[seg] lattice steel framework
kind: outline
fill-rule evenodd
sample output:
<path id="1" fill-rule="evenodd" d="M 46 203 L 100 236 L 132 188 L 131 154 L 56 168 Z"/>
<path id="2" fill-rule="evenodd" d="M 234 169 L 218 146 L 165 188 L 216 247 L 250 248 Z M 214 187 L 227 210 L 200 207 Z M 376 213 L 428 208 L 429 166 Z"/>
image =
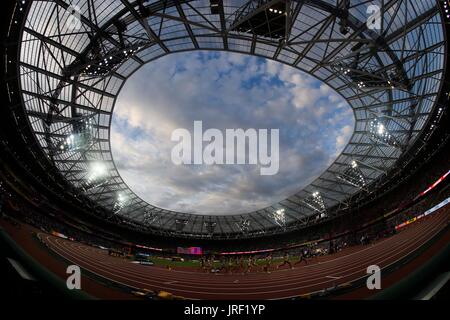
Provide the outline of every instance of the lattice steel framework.
<path id="1" fill-rule="evenodd" d="M 388 175 L 402 155 L 414 145 L 427 143 L 417 138 L 438 106 L 436 102 L 441 89 L 446 50 L 442 17 L 437 0 L 382 0 L 378 1 L 316 0 L 252 0 L 195 0 L 191 1 L 159 0 L 57 0 L 35 1 L 19 1 L 18 7 L 24 14 L 20 43 L 19 71 L 23 104 L 38 143 L 63 176 L 90 198 L 111 211 L 111 215 L 117 214 L 143 224 L 146 228 L 197 237 L 209 237 L 242 234 L 246 236 L 278 232 L 303 225 L 346 207 L 351 196 L 359 192 L 365 192 Z M 350 141 L 342 153 L 323 174 L 303 190 L 273 206 L 242 215 L 220 216 L 203 216 L 165 210 L 148 204 L 132 192 L 120 177 L 112 159 L 109 141 L 111 118 L 117 96 L 127 78 L 143 65 L 171 53 L 192 50 L 218 50 L 238 52 L 272 59 L 312 75 L 327 84 L 346 99 L 354 111 L 355 129 Z M 369 5 L 378 5 L 381 11 L 380 30 L 367 23 Z M 95 183 L 89 168 L 99 162 L 105 163 L 108 178 Z M 264 15 L 267 19 L 267 25 L 260 21 L 257 27 L 251 18 Z M 274 14 L 274 8 L 282 14 L 284 26 Z M 270 30 L 273 19 L 277 19 L 277 30 Z M 283 212 L 282 224 L 276 213 Z"/>

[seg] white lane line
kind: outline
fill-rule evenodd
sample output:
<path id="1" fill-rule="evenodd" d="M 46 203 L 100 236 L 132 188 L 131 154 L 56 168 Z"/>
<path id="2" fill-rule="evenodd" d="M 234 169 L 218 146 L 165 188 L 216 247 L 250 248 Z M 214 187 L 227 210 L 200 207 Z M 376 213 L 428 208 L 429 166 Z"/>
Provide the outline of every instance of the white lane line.
<path id="1" fill-rule="evenodd" d="M 440 229 L 436 226 L 430 230 L 428 230 L 432 232 L 427 232 L 427 236 L 423 238 L 427 238 L 428 240 L 429 233 L 435 233 L 431 231 L 436 231 L 433 229 Z M 415 240 L 417 241 L 413 241 L 412 246 L 413 247 L 416 242 L 419 242 L 419 240 Z M 214 293 L 210 292 L 209 294 L 221 294 L 219 293 Z M 60 243 L 59 242 L 60 239 L 56 239 L 56 242 Z M 184 291 L 185 292 L 196 292 L 194 291 Z M 232 293 L 221 293 L 224 294 L 234 294 Z M 50 240 L 49 237 L 47 237 L 47 240 Z M 67 251 L 63 249 L 62 252 Z M 424 239 L 419 239 L 421 240 L 425 240 L 426 243 L 426 240 Z M 288 291 L 286 290 L 279 290 L 282 291 Z M 270 291 L 266 293 L 271 293 Z M 183 290 L 181 288 L 182 292 Z M 261 292 L 258 293 L 261 294 Z M 408 248 L 409 250 L 409 245 Z M 82 260 L 84 260 L 83 258 Z M 179 291 L 178 289 L 177 291 Z M 199 291 L 198 293 L 200 293 Z M 403 241 L 402 242 L 403 244 Z M 406 244 L 406 241 L 405 242 Z"/>

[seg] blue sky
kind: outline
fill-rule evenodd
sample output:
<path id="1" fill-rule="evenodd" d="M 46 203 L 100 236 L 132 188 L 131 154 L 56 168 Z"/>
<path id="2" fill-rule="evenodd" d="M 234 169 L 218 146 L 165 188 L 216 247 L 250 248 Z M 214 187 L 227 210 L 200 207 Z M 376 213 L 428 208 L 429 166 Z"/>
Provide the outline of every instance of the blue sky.
<path id="1" fill-rule="evenodd" d="M 123 179 L 140 197 L 152 204 L 167 209 L 200 214 L 233 214 L 253 211 L 275 203 L 293 194 L 311 182 L 331 164 L 346 145 L 352 133 L 354 125 L 353 113 L 347 103 L 326 85 L 297 70 L 273 61 L 232 53 L 214 52 L 173 53 L 143 67 L 128 80 L 119 96 L 114 112 L 112 128 L 112 149 L 114 160 Z M 258 166 L 242 165 L 174 165 L 171 161 L 171 150 L 177 143 L 170 140 L 173 129 L 182 128 L 192 130 L 194 120 L 203 120 L 203 128 L 234 129 L 280 129 L 280 169 L 278 174 L 273 176 L 261 176 Z"/>

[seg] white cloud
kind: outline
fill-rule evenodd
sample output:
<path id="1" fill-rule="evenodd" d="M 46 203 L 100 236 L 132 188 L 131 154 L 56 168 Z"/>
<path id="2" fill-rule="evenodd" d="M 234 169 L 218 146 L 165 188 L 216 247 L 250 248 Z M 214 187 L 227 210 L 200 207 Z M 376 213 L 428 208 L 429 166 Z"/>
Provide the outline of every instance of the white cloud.
<path id="1" fill-rule="evenodd" d="M 337 137 L 336 138 L 336 156 L 341 152 L 348 142 L 353 132 L 353 127 L 349 125 L 345 125 L 340 131 Z"/>
<path id="2" fill-rule="evenodd" d="M 329 88 L 294 69 L 275 62 L 237 54 L 197 53 L 169 55 L 141 69 L 126 83 L 118 99 L 113 120 L 112 137 L 112 148 L 114 159 L 125 182 L 143 199 L 154 205 L 169 209 L 208 214 L 240 213 L 256 210 L 286 198 L 308 184 L 323 171 L 345 145 L 346 138 L 353 127 L 353 119 L 347 115 L 352 111 L 341 98 Z M 274 176 L 259 176 L 259 167 L 246 165 L 204 166 L 176 166 L 171 163 L 170 156 L 171 148 L 175 145 L 170 140 L 171 132 L 177 128 L 192 129 L 194 120 L 202 120 L 205 128 L 269 128 L 280 129 L 280 172 Z"/>

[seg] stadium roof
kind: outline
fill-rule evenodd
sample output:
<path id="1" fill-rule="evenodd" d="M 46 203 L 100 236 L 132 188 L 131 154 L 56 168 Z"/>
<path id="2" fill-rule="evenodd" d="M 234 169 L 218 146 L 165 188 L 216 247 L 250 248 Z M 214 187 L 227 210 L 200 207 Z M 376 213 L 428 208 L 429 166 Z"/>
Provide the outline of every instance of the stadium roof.
<path id="1" fill-rule="evenodd" d="M 287 0 L 197 0 L 191 1 L 159 0 L 58 0 L 32 1 L 19 1 L 16 9 L 23 12 L 21 31 L 18 69 L 23 105 L 38 143 L 63 176 L 88 197 L 111 211 L 111 215 L 120 215 L 155 229 L 197 237 L 266 234 L 270 232 L 279 232 L 323 218 L 349 205 L 349 197 L 361 192 L 368 192 L 398 165 L 398 161 L 410 148 L 427 142 L 418 138 L 441 106 L 437 104 L 446 63 L 446 37 L 438 1 L 393 0 L 389 1 Z M 112 159 L 109 139 L 112 114 L 117 96 L 128 77 L 145 64 L 171 53 L 193 50 L 218 50 L 238 52 L 272 59 L 306 72 L 327 84 L 346 99 L 354 111 L 355 127 L 353 135 L 342 153 L 328 169 L 309 185 L 292 196 L 269 207 L 246 214 L 225 216 L 188 214 L 161 209 L 140 199 L 122 180 Z M 370 5 L 380 5 L 380 20 L 376 15 L 376 8 Z"/>

